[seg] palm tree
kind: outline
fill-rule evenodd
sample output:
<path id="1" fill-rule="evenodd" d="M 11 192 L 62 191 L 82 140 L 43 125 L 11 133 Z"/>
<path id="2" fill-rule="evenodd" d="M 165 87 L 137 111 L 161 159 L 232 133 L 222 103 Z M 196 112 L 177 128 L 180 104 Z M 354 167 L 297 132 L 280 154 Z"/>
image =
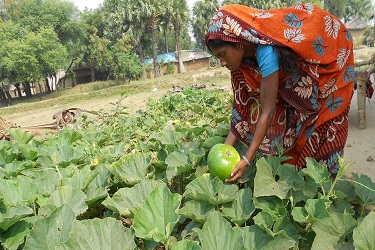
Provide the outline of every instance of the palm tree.
<path id="1" fill-rule="evenodd" d="M 207 26 L 213 15 L 219 8 L 219 4 L 218 0 L 198 0 L 195 4 L 193 8 L 193 19 L 192 24 L 194 36 L 196 40 L 197 44 L 197 47 L 202 49 L 206 49 L 205 42 L 205 35 L 207 28 Z"/>
<path id="2" fill-rule="evenodd" d="M 172 23 L 174 31 L 174 37 L 176 46 L 176 50 L 178 59 L 179 67 L 179 73 L 183 73 L 185 71 L 184 69 L 182 60 L 181 56 L 180 39 L 179 41 L 181 30 L 182 25 L 188 23 L 189 17 L 189 9 L 186 1 L 184 0 L 167 0 L 167 2 L 166 15 L 170 17 L 170 22 Z"/>
<path id="3" fill-rule="evenodd" d="M 291 3 L 292 1 L 275 0 L 271 1 L 267 0 L 224 0 L 223 3 L 223 5 L 232 4 L 240 4 L 251 7 L 259 9 L 265 9 L 278 8 L 283 7 Z"/>
<path id="4" fill-rule="evenodd" d="M 140 6 L 141 4 L 142 15 L 147 25 L 150 29 L 151 30 L 152 44 L 153 57 L 154 75 L 155 78 L 160 76 L 159 66 L 157 56 L 158 56 L 157 47 L 157 40 L 156 38 L 157 26 L 159 23 L 159 17 L 161 16 L 165 9 L 166 3 L 165 5 L 165 0 L 139 0 Z"/>
<path id="5" fill-rule="evenodd" d="M 142 39 L 144 32 L 147 28 L 143 10 L 141 6 L 141 2 L 138 0 L 105 0 L 104 7 L 106 11 L 106 16 L 105 21 L 107 25 L 107 32 L 109 37 L 113 40 L 117 40 L 123 38 L 125 32 L 131 39 L 132 46 L 137 49 L 140 61 L 143 65 L 144 61 L 144 55 Z M 143 67 L 142 74 L 142 78 L 146 78 L 146 71 Z"/>

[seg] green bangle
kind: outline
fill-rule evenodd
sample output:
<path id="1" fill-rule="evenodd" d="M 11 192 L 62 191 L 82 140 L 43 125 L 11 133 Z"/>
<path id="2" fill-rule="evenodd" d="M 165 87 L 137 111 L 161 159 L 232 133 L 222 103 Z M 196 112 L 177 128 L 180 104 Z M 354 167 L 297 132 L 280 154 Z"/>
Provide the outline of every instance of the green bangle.
<path id="1" fill-rule="evenodd" d="M 247 164 L 248 165 L 250 165 L 250 163 L 248 159 L 243 155 L 242 158 Z"/>

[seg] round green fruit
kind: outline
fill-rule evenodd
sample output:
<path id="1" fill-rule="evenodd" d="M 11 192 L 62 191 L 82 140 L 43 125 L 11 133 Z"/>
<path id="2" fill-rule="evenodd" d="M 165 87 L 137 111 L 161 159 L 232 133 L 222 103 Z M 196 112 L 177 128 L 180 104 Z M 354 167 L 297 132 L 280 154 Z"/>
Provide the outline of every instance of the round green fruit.
<path id="1" fill-rule="evenodd" d="M 208 154 L 207 161 L 210 172 L 211 173 L 216 176 L 222 180 L 229 179 L 231 178 L 230 174 L 240 160 L 240 156 L 235 148 L 232 146 L 220 143 L 213 146 Z"/>

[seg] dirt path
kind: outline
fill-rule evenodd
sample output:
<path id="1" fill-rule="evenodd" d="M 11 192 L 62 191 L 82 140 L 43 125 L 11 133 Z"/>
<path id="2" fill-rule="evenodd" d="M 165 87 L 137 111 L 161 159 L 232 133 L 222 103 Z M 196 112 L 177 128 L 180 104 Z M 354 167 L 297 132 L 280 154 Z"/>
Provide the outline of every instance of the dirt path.
<path id="1" fill-rule="evenodd" d="M 97 111 L 101 110 L 106 111 L 111 111 L 116 105 L 120 105 L 126 107 L 131 111 L 137 110 L 145 107 L 146 103 L 149 98 L 159 98 L 168 91 L 157 91 L 155 92 L 149 91 L 126 97 L 120 102 L 120 94 L 112 97 L 93 100 L 87 101 L 78 101 L 73 104 L 69 106 L 57 104 L 51 107 L 43 109 L 39 109 L 20 113 L 16 113 L 4 116 L 5 119 L 15 123 L 19 126 L 29 126 L 47 124 L 54 122 L 53 116 L 55 113 L 65 109 L 72 108 L 79 108 L 84 110 L 93 111 Z"/>
<path id="2" fill-rule="evenodd" d="M 371 177 L 374 182 L 375 180 L 375 98 L 373 97 L 371 101 L 367 100 L 366 111 L 366 128 L 362 130 L 358 128 L 358 114 L 357 97 L 355 92 L 353 99 L 351 103 L 351 109 L 349 113 L 349 133 L 345 150 L 344 155 L 344 159 L 348 162 L 354 162 L 354 164 L 349 170 L 349 172 L 353 172 L 366 174 Z"/>

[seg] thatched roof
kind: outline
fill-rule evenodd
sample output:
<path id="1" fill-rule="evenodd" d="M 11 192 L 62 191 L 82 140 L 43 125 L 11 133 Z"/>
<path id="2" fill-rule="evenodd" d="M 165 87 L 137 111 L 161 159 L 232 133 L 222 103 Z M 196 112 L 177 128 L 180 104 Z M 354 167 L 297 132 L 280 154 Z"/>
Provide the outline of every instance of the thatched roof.
<path id="1" fill-rule="evenodd" d="M 355 18 L 345 23 L 346 28 L 349 30 L 361 30 L 365 29 L 369 26 L 367 22 L 367 21 L 359 19 L 360 18 Z"/>

